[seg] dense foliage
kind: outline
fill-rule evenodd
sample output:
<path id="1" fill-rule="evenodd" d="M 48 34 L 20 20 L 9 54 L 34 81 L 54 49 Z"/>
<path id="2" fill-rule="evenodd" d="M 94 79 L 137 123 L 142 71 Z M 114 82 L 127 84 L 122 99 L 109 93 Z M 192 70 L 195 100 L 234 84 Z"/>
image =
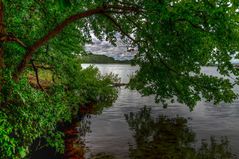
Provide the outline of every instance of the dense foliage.
<path id="1" fill-rule="evenodd" d="M 57 37 L 39 49 L 25 69 L 19 81 L 12 78 L 17 65 L 24 57 L 25 48 L 15 43 L 1 43 L 1 49 L 3 46 L 4 52 L 4 56 L 0 58 L 4 59 L 4 67 L 1 68 L 1 92 L 0 97 L 1 101 L 0 120 L 0 158 L 27 158 L 31 151 L 30 147 L 33 142 L 40 138 L 45 140 L 52 147 L 56 148 L 57 151 L 63 153 L 64 149 L 63 133 L 57 130 L 60 123 L 70 122 L 72 118 L 77 114 L 81 106 L 85 106 L 89 103 L 95 103 L 95 107 L 100 111 L 106 106 L 109 106 L 117 98 L 117 90 L 111 86 L 119 79 L 112 75 L 101 76 L 97 68 L 91 67 L 84 69 L 81 68 L 77 55 L 83 53 L 84 42 L 86 41 L 80 31 L 73 25 L 67 28 Z M 61 3 L 56 2 L 30 1 L 16 1 L 4 1 L 4 23 L 7 29 L 5 30 L 9 36 L 16 36 L 24 41 L 24 45 L 30 46 L 35 41 L 41 37 L 56 24 L 68 16 L 76 12 L 75 8 L 69 8 Z"/>
<path id="2" fill-rule="evenodd" d="M 82 70 L 77 60 L 77 56 L 85 53 L 85 43 L 90 42 L 92 33 L 99 39 L 106 39 L 114 45 L 117 39 L 115 35 L 120 32 L 123 40 L 129 46 L 136 47 L 138 51 L 134 61 L 140 68 L 137 74 L 130 82 L 130 88 L 139 90 L 143 95 L 156 94 L 156 101 L 166 104 L 166 100 L 176 97 L 179 102 L 187 104 L 191 109 L 203 98 L 216 104 L 222 101 L 230 102 L 238 96 L 232 89 L 237 80 L 230 81 L 226 78 L 209 76 L 201 72 L 201 66 L 213 63 L 217 65 L 220 73 L 225 76 L 237 76 L 238 72 L 229 61 L 234 57 L 238 57 L 238 4 L 231 0 L 105 0 L 100 1 L 96 0 L 0 0 L 0 114 L 0 153 L 2 158 L 25 158 L 29 153 L 29 147 L 34 140 L 42 136 L 48 141 L 55 140 L 53 146 L 62 152 L 62 134 L 56 131 L 57 123 L 70 120 L 72 115 L 76 113 L 80 106 L 90 101 L 95 102 L 102 101 L 106 103 L 114 100 L 116 96 L 116 90 L 110 86 L 117 79 L 111 75 L 101 76 L 95 68 Z M 40 71 L 49 73 L 44 80 L 38 75 Z M 35 75 L 35 80 L 31 77 Z"/>
<path id="3" fill-rule="evenodd" d="M 17 85 L 13 82 L 8 84 L 8 88 L 3 87 L 3 89 L 8 89 L 13 88 L 12 93 L 9 97 L 9 102 L 6 108 L 2 108 L 0 119 L 1 124 L 0 129 L 0 153 L 2 158 L 24 158 L 28 154 L 30 150 L 29 148 L 33 142 L 35 140 L 41 137 L 45 139 L 51 146 L 57 148 L 55 149 L 63 154 L 64 150 L 63 133 L 57 131 L 57 124 L 64 122 L 70 122 L 72 117 L 78 113 L 80 106 L 85 105 L 89 102 L 99 103 L 96 105 L 102 105 L 97 109 L 102 109 L 103 106 L 111 105 L 111 103 L 115 100 L 117 91 L 110 85 L 114 81 L 111 75 L 105 76 L 101 76 L 96 68 L 91 67 L 83 70 L 79 67 L 76 69 L 71 69 L 71 72 L 64 72 L 58 82 L 52 84 L 52 86 L 43 92 L 41 90 L 37 90 L 30 85 L 28 79 L 24 77 Z M 73 77 L 71 73 L 76 74 Z"/>
<path id="4" fill-rule="evenodd" d="M 236 2 L 224 0 L 218 0 L 206 1 L 202 0 L 194 1 L 193 0 L 175 1 L 167 0 L 160 3 L 149 1 L 145 2 L 145 9 L 150 13 L 144 16 L 146 20 L 140 28 L 139 34 L 136 34 L 136 39 L 143 39 L 139 46 L 139 53 L 134 60 L 141 68 L 138 73 L 132 81 L 132 87 L 139 90 L 145 95 L 156 94 L 156 101 L 166 104 L 166 99 L 172 99 L 175 95 L 180 103 L 184 103 L 192 109 L 198 101 L 204 98 L 208 101 L 212 101 L 216 104 L 222 101 L 229 102 L 236 98 L 235 94 L 232 90 L 233 84 L 237 83 L 237 79 L 231 83 L 228 79 L 210 76 L 201 72 L 201 67 L 211 63 L 217 64 L 219 72 L 224 76 L 238 76 L 238 72 L 229 61 L 234 57 L 238 56 L 238 29 L 238 22 L 237 24 L 238 15 L 237 11 L 238 7 Z M 134 21 L 138 25 L 143 21 Z"/>

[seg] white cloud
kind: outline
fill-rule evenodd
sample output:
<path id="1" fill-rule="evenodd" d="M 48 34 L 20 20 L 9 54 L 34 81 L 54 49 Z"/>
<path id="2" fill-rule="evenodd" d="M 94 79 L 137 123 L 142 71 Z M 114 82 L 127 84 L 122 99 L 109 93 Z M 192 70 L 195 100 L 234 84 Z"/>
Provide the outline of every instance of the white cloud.
<path id="1" fill-rule="evenodd" d="M 116 35 L 117 40 L 116 45 L 118 46 L 114 46 L 108 42 L 104 40 L 102 41 L 98 39 L 92 34 L 91 33 L 92 39 L 92 44 L 87 44 L 85 45 L 86 51 L 92 52 L 94 54 L 100 54 L 105 55 L 111 57 L 112 57 L 117 60 L 129 60 L 133 58 L 137 52 L 137 49 L 133 48 L 131 48 L 120 39 L 120 35 Z"/>

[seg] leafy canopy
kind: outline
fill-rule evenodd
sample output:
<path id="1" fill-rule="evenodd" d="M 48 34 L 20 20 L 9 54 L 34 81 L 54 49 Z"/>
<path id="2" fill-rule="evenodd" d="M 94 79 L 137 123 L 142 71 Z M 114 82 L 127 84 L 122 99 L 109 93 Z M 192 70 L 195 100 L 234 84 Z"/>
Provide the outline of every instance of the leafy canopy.
<path id="1" fill-rule="evenodd" d="M 172 99 L 175 95 L 178 101 L 187 105 L 191 108 L 195 106 L 197 102 L 203 98 L 216 104 L 222 101 L 230 102 L 236 98 L 236 94 L 232 90 L 233 84 L 237 83 L 237 80 L 231 82 L 227 79 L 205 75 L 201 70 L 201 66 L 212 64 L 216 64 L 220 73 L 224 76 L 237 76 L 238 72 L 233 66 L 230 61 L 233 57 L 238 57 L 238 2 L 230 0 L 211 0 L 207 1 L 203 0 L 163 0 L 157 1 L 147 0 L 126 0 L 120 1 L 116 0 L 92 1 L 67 0 L 39 1 L 34 0 L 26 1 L 18 1 L 10 0 L 4 1 L 5 9 L 5 23 L 8 32 L 12 33 L 30 47 L 48 32 L 50 32 L 68 17 L 75 14 L 94 10 L 96 8 L 100 8 L 101 10 L 85 17 L 76 19 L 71 23 L 67 24 L 63 31 L 54 38 L 47 39 L 45 46 L 39 46 L 33 56 L 42 59 L 46 64 L 50 57 L 45 51 L 47 46 L 52 50 L 60 52 L 55 56 L 62 56 L 62 54 L 80 54 L 84 53 L 84 44 L 91 41 L 91 33 L 95 34 L 99 39 L 106 39 L 114 44 L 116 40 L 116 33 L 121 32 L 122 38 L 125 42 L 138 48 L 138 53 L 134 59 L 135 63 L 140 66 L 140 69 L 130 84 L 130 88 L 139 90 L 144 95 L 156 94 L 156 102 L 166 103 L 166 99 Z M 14 69 L 13 60 L 16 65 L 22 61 L 22 56 L 27 54 L 24 50 L 15 44 L 10 43 L 6 43 L 7 52 L 5 56 L 9 57 L 5 61 L 9 62 L 10 67 Z"/>
<path id="2" fill-rule="evenodd" d="M 107 0 L 29 0 L 25 1 L 13 0 L 0 0 L 0 96 L 1 103 L 0 114 L 0 152 L 3 158 L 24 158 L 30 152 L 29 148 L 33 141 L 41 137 L 58 141 L 54 145 L 59 151 L 63 151 L 61 134 L 56 132 L 56 123 L 69 121 L 78 110 L 80 106 L 92 101 L 109 103 L 115 100 L 117 91 L 110 86 L 116 79 L 113 75 L 101 76 L 94 67 L 82 71 L 77 56 L 85 53 L 85 44 L 92 41 L 92 34 L 101 39 L 106 39 L 114 45 L 117 39 L 114 35 L 121 33 L 123 41 L 138 49 L 138 53 L 134 59 L 134 63 L 140 67 L 137 73 L 131 80 L 129 87 L 137 90 L 144 95 L 156 95 L 155 100 L 164 104 L 168 100 L 177 97 L 177 101 L 188 105 L 191 109 L 203 98 L 216 104 L 222 101 L 230 102 L 238 96 L 233 90 L 233 86 L 237 83 L 238 78 L 231 82 L 227 77 L 233 76 L 237 77 L 239 73 L 237 69 L 232 66 L 230 59 L 238 57 L 239 38 L 238 29 L 238 2 L 231 0 Z M 36 67 L 44 72 L 50 71 L 47 81 L 47 88 L 42 90 L 33 88 L 29 74 L 37 75 Z M 201 66 L 215 64 L 223 78 L 206 75 L 201 72 Z M 45 80 L 36 83 L 40 89 Z M 98 105 L 97 109 L 102 110 L 102 105 Z"/>

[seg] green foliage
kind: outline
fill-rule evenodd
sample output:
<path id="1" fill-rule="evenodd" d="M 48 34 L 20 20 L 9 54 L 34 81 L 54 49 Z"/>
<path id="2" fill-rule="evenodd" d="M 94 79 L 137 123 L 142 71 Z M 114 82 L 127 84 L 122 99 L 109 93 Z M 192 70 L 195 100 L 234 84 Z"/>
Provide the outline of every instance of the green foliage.
<path id="1" fill-rule="evenodd" d="M 110 106 L 112 102 L 116 99 L 117 95 L 117 90 L 112 87 L 112 84 L 118 82 L 118 77 L 112 74 L 106 75 L 101 75 L 98 69 L 92 66 L 85 69 L 82 69 L 78 59 L 74 56 L 70 55 L 65 56 L 63 55 L 59 57 L 54 57 L 49 63 L 54 69 L 52 73 L 54 80 L 54 87 L 49 91 L 55 92 L 55 89 L 65 89 L 63 90 L 66 94 L 65 100 L 71 107 L 73 113 L 77 113 L 80 105 L 84 105 L 89 103 L 93 103 L 97 105 L 102 105 L 97 109 L 103 109 L 104 106 Z M 58 52 L 53 52 L 51 56 L 56 56 Z"/>
<path id="2" fill-rule="evenodd" d="M 8 104 L 6 108 L 2 108 L 0 119 L 1 123 L 0 132 L 1 141 L 0 139 L 0 151 L 3 158 L 26 158 L 30 151 L 29 148 L 34 141 L 39 138 L 45 138 L 49 145 L 49 146 L 53 147 L 59 152 L 64 153 L 64 147 L 63 134 L 57 131 L 57 124 L 70 121 L 72 117 L 78 113 L 80 106 L 87 104 L 89 102 L 95 102 L 102 106 L 110 105 L 117 97 L 117 90 L 112 87 L 111 85 L 116 78 L 113 75 L 101 76 L 99 72 L 96 68 L 90 67 L 86 69 L 81 69 L 80 64 L 72 62 L 71 64 L 77 67 L 70 68 L 72 67 L 65 68 L 63 63 L 60 74 L 55 75 L 62 78 L 55 79 L 56 81 L 45 93 L 40 90 L 37 90 L 30 85 L 27 78 L 23 78 L 17 83 L 16 83 L 9 79 L 7 80 L 9 83 L 3 86 L 3 93 L 8 94 L 10 89 L 12 88 L 11 93 L 8 97 Z M 11 77 L 9 74 L 6 78 Z M 104 105 L 101 103 L 107 103 Z M 99 109 L 103 109 L 100 106 Z"/>
<path id="3" fill-rule="evenodd" d="M 113 75 L 101 76 L 96 68 L 89 68 L 83 71 L 77 60 L 78 55 L 85 54 L 85 43 L 92 41 L 91 32 L 99 39 L 106 39 L 114 45 L 117 39 L 115 35 L 120 31 L 124 42 L 130 46 L 138 48 L 138 53 L 135 57 L 134 62 L 141 67 L 130 83 L 130 88 L 139 90 L 143 95 L 156 94 L 155 101 L 166 104 L 166 100 L 176 97 L 179 102 L 187 104 L 192 109 L 203 98 L 216 104 L 222 101 L 230 102 L 236 98 L 237 94 L 232 90 L 237 81 L 230 82 L 226 77 L 239 75 L 238 70 L 234 68 L 230 61 L 234 57 L 238 58 L 239 37 L 238 30 L 238 4 L 228 0 L 183 0 L 179 1 L 171 0 L 156 1 L 152 0 L 126 0 L 122 1 L 110 0 L 97 1 L 81 0 L 51 0 L 47 1 L 39 0 L 18 1 L 14 0 L 4 0 L 4 27 L 11 38 L 15 37 L 29 47 L 56 27 L 69 16 L 99 7 L 110 5 L 115 5 L 105 13 L 96 14 L 70 24 L 54 38 L 48 41 L 35 52 L 31 58 L 39 65 L 48 66 L 51 73 L 52 81 L 45 81 L 48 87 L 43 91 L 37 90 L 30 85 L 26 75 L 33 69 L 29 68 L 25 69 L 24 76 L 17 82 L 12 81 L 12 73 L 16 70 L 19 63 L 25 61 L 26 49 L 14 42 L 5 42 L 0 44 L 4 51 L 4 60 L 6 67 L 0 70 L 0 97 L 1 101 L 0 120 L 3 124 L 0 127 L 1 144 L 0 151 L 3 158 L 24 158 L 29 152 L 29 147 L 34 140 L 40 137 L 44 137 L 56 141 L 52 146 L 62 152 L 62 144 L 61 135 L 52 136 L 56 131 L 56 124 L 60 122 L 69 121 L 74 113 L 76 115 L 80 106 L 89 102 L 98 102 L 97 109 L 102 110 L 105 103 L 110 104 L 116 97 L 116 91 L 111 86 L 117 79 Z M 201 66 L 209 64 L 217 64 L 219 72 L 226 78 L 214 77 L 201 73 Z M 128 37 L 132 36 L 134 40 Z"/>
<path id="4" fill-rule="evenodd" d="M 10 136 L 12 132 L 12 127 L 11 129 L 10 124 L 7 120 L 6 114 L 2 112 L 0 112 L 0 142 L 1 146 L 0 149 L 0 153 L 3 154 L 3 158 L 9 157 L 14 158 L 14 154 L 12 154 L 16 151 L 17 147 L 16 143 L 17 143 L 15 139 L 10 137 Z"/>
<path id="5" fill-rule="evenodd" d="M 49 133 L 56 130 L 57 123 L 70 120 L 71 116 L 68 105 L 65 105 L 61 100 L 65 93 L 60 92 L 56 92 L 54 95 L 53 93 L 51 98 L 46 94 L 42 92 L 31 87 L 26 79 L 22 79 L 18 84 L 12 82 L 12 85 L 6 85 L 10 88 L 14 89 L 8 99 L 9 102 L 7 107 L 1 110 L 2 113 L 5 113 L 5 116 L 1 116 L 1 120 L 8 121 L 8 128 L 11 133 L 5 134 L 8 139 L 9 143 L 5 146 L 9 148 L 15 148 L 7 151 L 6 152 L 2 146 L 0 147 L 2 158 L 24 158 L 29 154 L 29 148 L 35 139 L 45 136 L 47 139 Z M 4 135 L 4 131 L 0 131 L 0 135 Z M 57 145 L 56 148 L 62 147 L 64 145 Z"/>
<path id="6" fill-rule="evenodd" d="M 237 94 L 231 90 L 236 81 L 231 82 L 225 78 L 214 77 L 201 73 L 201 67 L 212 63 L 217 64 L 219 72 L 225 76 L 237 76 L 239 72 L 233 66 L 230 61 L 232 57 L 237 56 L 238 44 L 238 25 L 236 22 L 238 18 L 236 11 L 238 4 L 230 1 L 205 1 L 201 0 L 197 1 L 190 0 L 178 1 L 166 0 L 161 2 L 151 1 L 145 1 L 141 4 L 146 11 L 144 18 L 130 18 L 139 26 L 136 35 L 136 39 L 141 39 L 139 46 L 139 53 L 135 58 L 135 64 L 139 65 L 140 69 L 131 82 L 130 88 L 139 90 L 144 95 L 156 94 L 156 101 L 167 105 L 166 100 L 177 97 L 179 103 L 184 103 L 193 109 L 197 102 L 204 98 L 217 104 L 222 101 L 230 102 L 237 98 Z"/>
<path id="7" fill-rule="evenodd" d="M 188 105 L 191 109 L 203 98 L 212 101 L 216 104 L 222 101 L 231 102 L 238 96 L 232 90 L 233 85 L 238 81 L 230 82 L 224 78 L 210 77 L 200 72 L 201 67 L 210 64 L 216 64 L 220 73 L 225 76 L 236 76 L 239 74 L 238 70 L 234 68 L 230 61 L 234 57 L 238 58 L 238 42 L 239 38 L 238 29 L 238 4 L 228 0 L 223 1 L 219 0 L 212 0 L 208 1 L 200 0 L 187 0 L 179 1 L 171 0 L 155 1 L 149 0 L 99 1 L 58 0 L 48 1 L 37 1 L 31 0 L 26 2 L 11 0 L 4 1 L 5 9 L 5 21 L 7 30 L 15 35 L 29 46 L 34 42 L 42 37 L 65 19 L 71 15 L 105 5 L 117 5 L 139 8 L 139 12 L 121 10 L 117 11 L 113 10 L 106 13 L 111 17 L 111 19 L 103 14 L 98 14 L 85 18 L 81 19 L 66 27 L 60 34 L 38 50 L 38 55 L 34 55 L 36 59 L 43 63 L 49 64 L 57 57 L 64 55 L 72 56 L 74 54 L 85 54 L 84 44 L 91 41 L 91 32 L 99 39 L 106 39 L 114 45 L 116 40 L 115 34 L 121 31 L 123 40 L 130 46 L 134 46 L 138 48 L 138 53 L 133 61 L 141 67 L 138 73 L 132 80 L 130 84 L 130 88 L 139 90 L 144 95 L 156 94 L 156 101 L 166 105 L 166 100 L 171 99 L 176 95 L 178 102 Z M 7 67 L 13 69 L 18 62 L 23 58 L 24 51 L 15 44 L 6 43 L 4 46 L 7 53 L 5 53 Z M 127 35 L 132 35 L 135 40 L 130 40 Z M 54 55 L 48 53 L 54 50 Z"/>
<path id="8" fill-rule="evenodd" d="M 52 147 L 56 149 L 56 151 L 62 154 L 64 153 L 64 134 L 62 132 L 56 131 L 49 131 L 49 133 L 47 135 L 46 140 L 50 147 Z"/>

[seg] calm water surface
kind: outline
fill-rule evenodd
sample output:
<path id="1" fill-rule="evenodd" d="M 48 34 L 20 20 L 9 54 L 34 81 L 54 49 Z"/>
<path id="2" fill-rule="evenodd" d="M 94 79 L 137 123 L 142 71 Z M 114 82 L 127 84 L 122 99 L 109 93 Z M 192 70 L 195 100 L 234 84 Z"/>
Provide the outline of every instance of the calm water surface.
<path id="1" fill-rule="evenodd" d="M 153 96 L 143 97 L 136 91 L 134 91 L 121 87 L 119 91 L 118 98 L 112 107 L 105 109 L 101 115 L 92 115 L 90 119 L 91 125 L 91 133 L 87 133 L 85 137 L 85 143 L 89 150 L 88 154 L 95 154 L 103 152 L 111 154 L 119 158 L 128 158 L 129 145 L 134 145 L 134 139 L 125 118 L 124 114 L 127 114 L 131 112 L 137 112 L 144 106 L 152 106 L 152 115 L 157 116 L 162 114 L 171 117 L 176 117 L 177 115 L 186 118 L 192 118 L 189 121 L 189 125 L 196 134 L 197 140 L 201 142 L 201 139 L 208 139 L 212 136 L 218 137 L 227 136 L 232 148 L 233 153 L 239 155 L 239 100 L 237 100 L 231 104 L 222 104 L 215 106 L 211 103 L 207 103 L 202 101 L 195 107 L 194 111 L 190 112 L 187 106 L 180 104 L 170 104 L 167 109 L 163 109 L 161 105 L 155 104 Z M 129 77 L 139 68 L 128 65 L 108 64 L 98 64 L 96 65 L 103 74 L 112 72 L 119 75 L 122 83 L 126 83 L 129 81 Z M 214 75 L 218 75 L 216 68 L 212 67 L 202 67 L 203 72 Z M 84 64 L 83 67 L 89 66 L 88 64 Z"/>

